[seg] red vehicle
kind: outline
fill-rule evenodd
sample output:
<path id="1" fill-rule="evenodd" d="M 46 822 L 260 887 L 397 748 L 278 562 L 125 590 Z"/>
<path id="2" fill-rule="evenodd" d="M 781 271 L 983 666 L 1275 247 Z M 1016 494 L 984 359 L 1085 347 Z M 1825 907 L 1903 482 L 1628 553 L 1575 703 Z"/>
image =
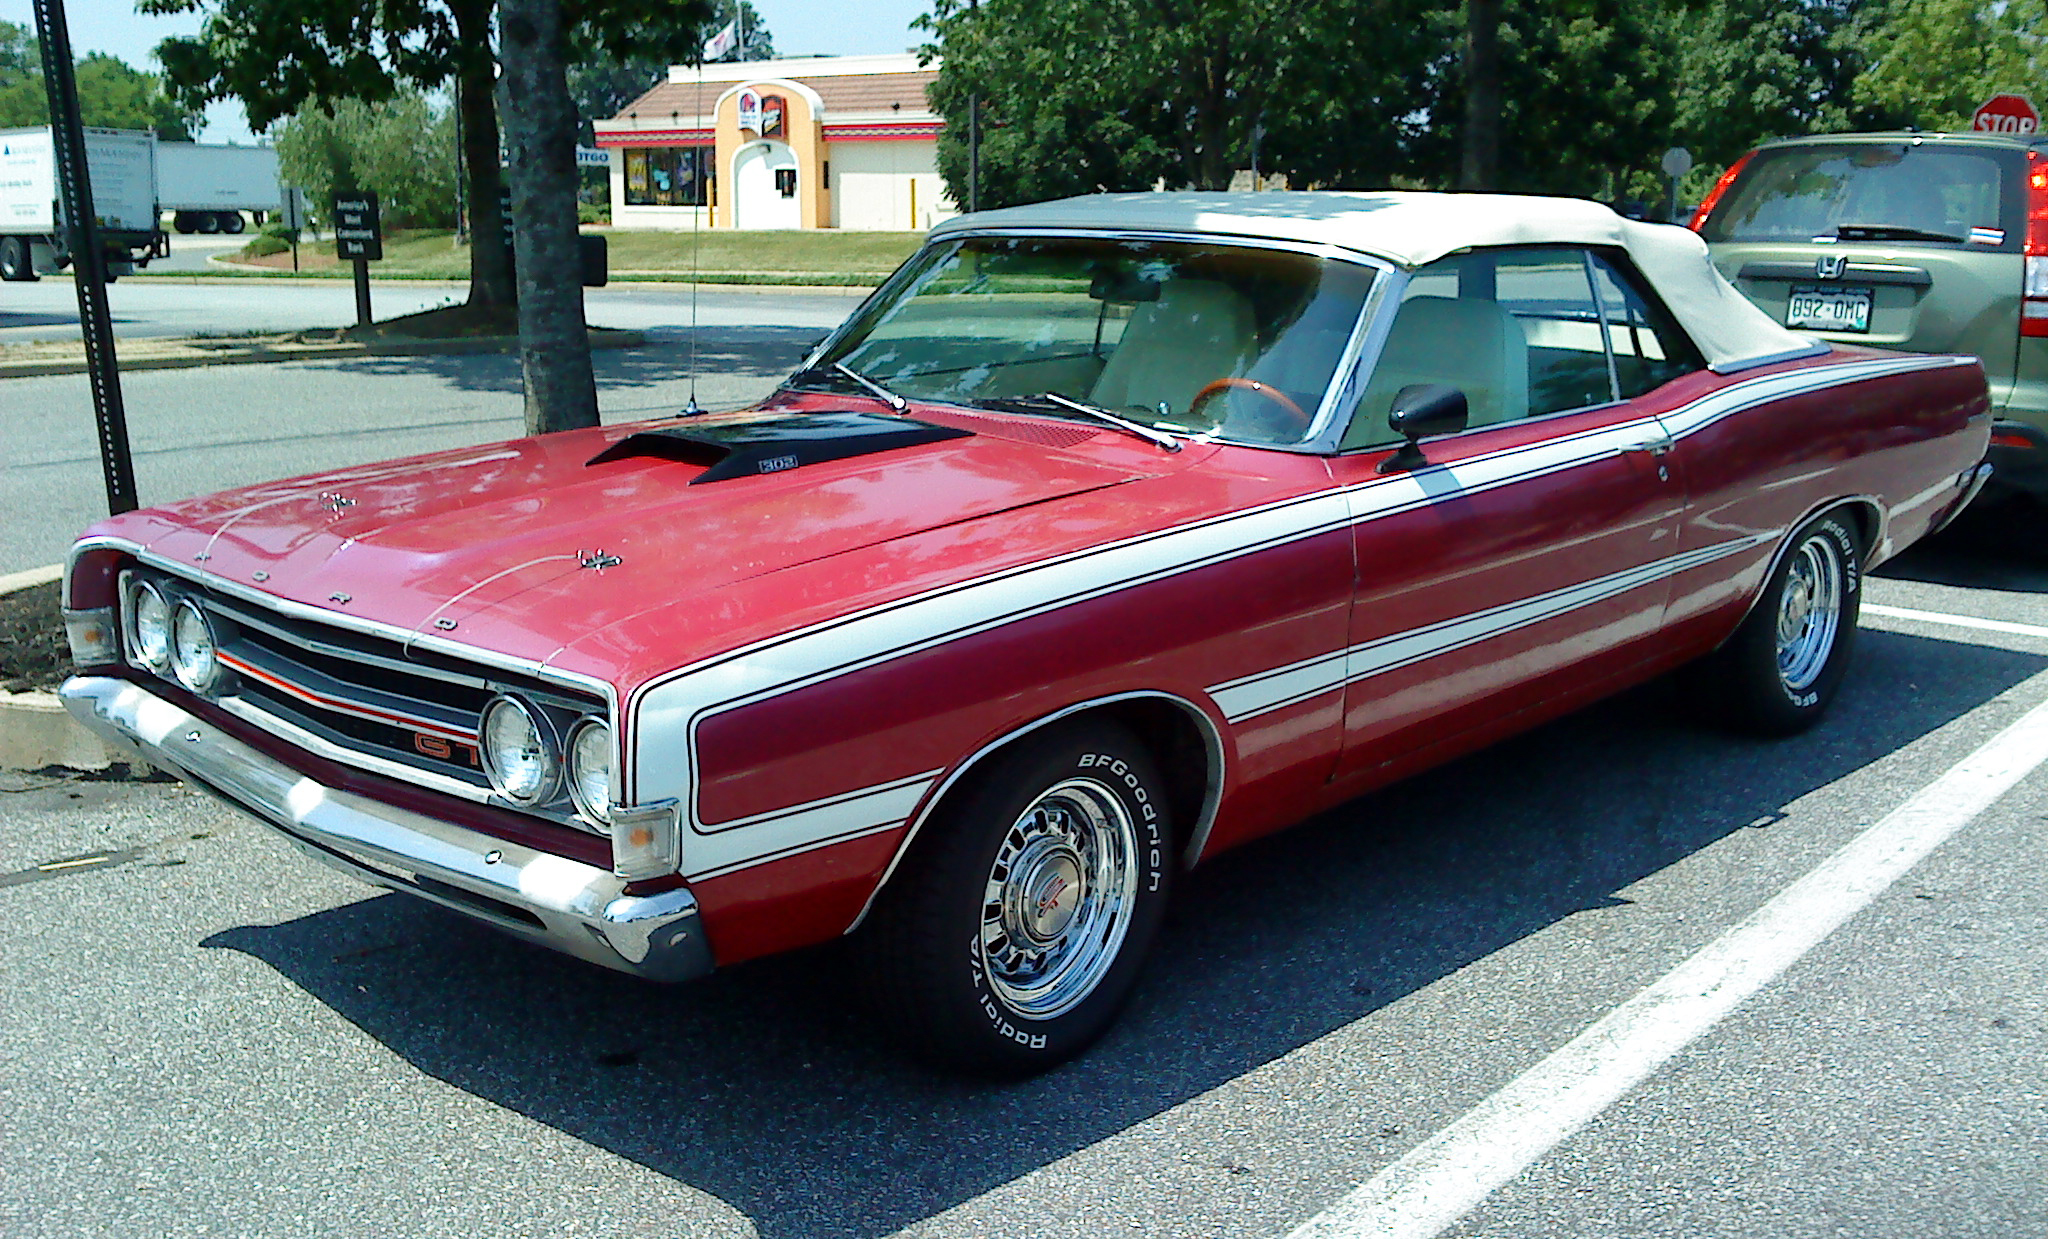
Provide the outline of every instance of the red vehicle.
<path id="1" fill-rule="evenodd" d="M 79 672 L 63 696 L 99 732 L 253 813 L 321 860 L 583 958 L 661 981 L 854 933 L 892 1026 L 929 1057 L 988 1071 L 1035 1070 L 1079 1051 L 1106 1027 L 1131 989 L 1178 873 L 1228 848 L 1628 686 L 1691 664 L 1702 696 L 1731 720 L 1782 733 L 1813 722 L 1845 672 L 1863 573 L 1957 513 L 1982 481 L 1990 411 L 1977 361 L 1825 345 L 1777 326 L 1716 276 L 1698 237 L 1575 201 L 1400 194 L 1095 196 L 949 221 L 770 398 L 753 408 L 522 440 L 250 488 L 103 521 L 74 549 L 65 590 Z"/>

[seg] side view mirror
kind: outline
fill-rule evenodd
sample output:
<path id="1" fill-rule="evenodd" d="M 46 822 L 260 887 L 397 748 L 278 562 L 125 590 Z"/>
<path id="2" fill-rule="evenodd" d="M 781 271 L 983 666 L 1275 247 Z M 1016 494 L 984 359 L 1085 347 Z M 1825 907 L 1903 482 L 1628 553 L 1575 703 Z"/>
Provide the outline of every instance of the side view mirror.
<path id="1" fill-rule="evenodd" d="M 1378 468 L 1381 473 L 1410 471 L 1428 462 L 1418 446 L 1421 438 L 1460 432 L 1467 427 L 1469 412 L 1468 400 L 1462 389 L 1442 384 L 1415 384 L 1401 388 L 1390 403 L 1387 425 L 1406 440 L 1403 446 Z"/>

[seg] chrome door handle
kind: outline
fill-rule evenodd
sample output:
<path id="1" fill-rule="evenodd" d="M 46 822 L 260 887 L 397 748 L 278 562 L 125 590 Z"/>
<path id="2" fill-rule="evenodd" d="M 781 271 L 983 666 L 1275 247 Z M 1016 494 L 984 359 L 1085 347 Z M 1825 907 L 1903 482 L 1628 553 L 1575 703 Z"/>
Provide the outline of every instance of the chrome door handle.
<path id="1" fill-rule="evenodd" d="M 1623 453 L 1646 453 L 1655 461 L 1659 481 L 1668 481 L 1670 476 L 1667 458 L 1674 447 L 1674 441 L 1667 435 L 1659 435 L 1622 448 Z"/>

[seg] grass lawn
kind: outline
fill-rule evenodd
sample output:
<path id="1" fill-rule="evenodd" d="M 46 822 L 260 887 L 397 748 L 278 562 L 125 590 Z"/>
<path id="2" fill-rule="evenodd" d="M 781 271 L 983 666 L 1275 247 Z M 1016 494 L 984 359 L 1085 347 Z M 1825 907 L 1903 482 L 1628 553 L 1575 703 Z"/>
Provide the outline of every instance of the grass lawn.
<path id="1" fill-rule="evenodd" d="M 744 232 L 717 229 L 693 233 L 585 229 L 607 238 L 612 279 L 698 280 L 708 283 L 867 285 L 877 283 L 916 248 L 925 234 L 832 231 Z M 417 231 L 386 237 L 383 260 L 370 265 L 373 277 L 460 280 L 468 278 L 468 246 L 456 246 L 447 231 Z M 332 240 L 300 244 L 298 274 L 348 278 L 353 265 L 334 258 Z M 230 258 L 252 276 L 294 273 L 289 251 L 257 258 L 235 254 Z"/>

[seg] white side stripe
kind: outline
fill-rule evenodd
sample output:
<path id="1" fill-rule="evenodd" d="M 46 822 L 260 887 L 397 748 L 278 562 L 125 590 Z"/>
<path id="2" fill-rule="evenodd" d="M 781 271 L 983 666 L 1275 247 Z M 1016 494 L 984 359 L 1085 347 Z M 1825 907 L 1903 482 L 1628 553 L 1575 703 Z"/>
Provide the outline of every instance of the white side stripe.
<path id="1" fill-rule="evenodd" d="M 1210 692 L 1232 724 L 1302 701 L 1347 684 L 1476 644 L 1611 598 L 1763 544 L 1770 538 L 1759 534 L 1675 556 L 1539 596 L 1397 634 L 1267 672 L 1211 687 Z"/>
<path id="2" fill-rule="evenodd" d="M 701 828 L 714 833 L 709 840 L 685 840 L 683 861 L 686 874 L 692 881 L 715 877 L 734 868 L 897 827 L 905 823 L 929 789 L 935 784 L 941 772 L 933 771 L 783 810 Z M 718 840 L 726 832 L 741 832 L 746 841 L 737 862 Z"/>
<path id="3" fill-rule="evenodd" d="M 2043 702 L 1733 928 L 1293 1233 L 1289 1239 L 1431 1239 L 1576 1132 L 1806 954 L 2048 758 L 2048 702 Z"/>

